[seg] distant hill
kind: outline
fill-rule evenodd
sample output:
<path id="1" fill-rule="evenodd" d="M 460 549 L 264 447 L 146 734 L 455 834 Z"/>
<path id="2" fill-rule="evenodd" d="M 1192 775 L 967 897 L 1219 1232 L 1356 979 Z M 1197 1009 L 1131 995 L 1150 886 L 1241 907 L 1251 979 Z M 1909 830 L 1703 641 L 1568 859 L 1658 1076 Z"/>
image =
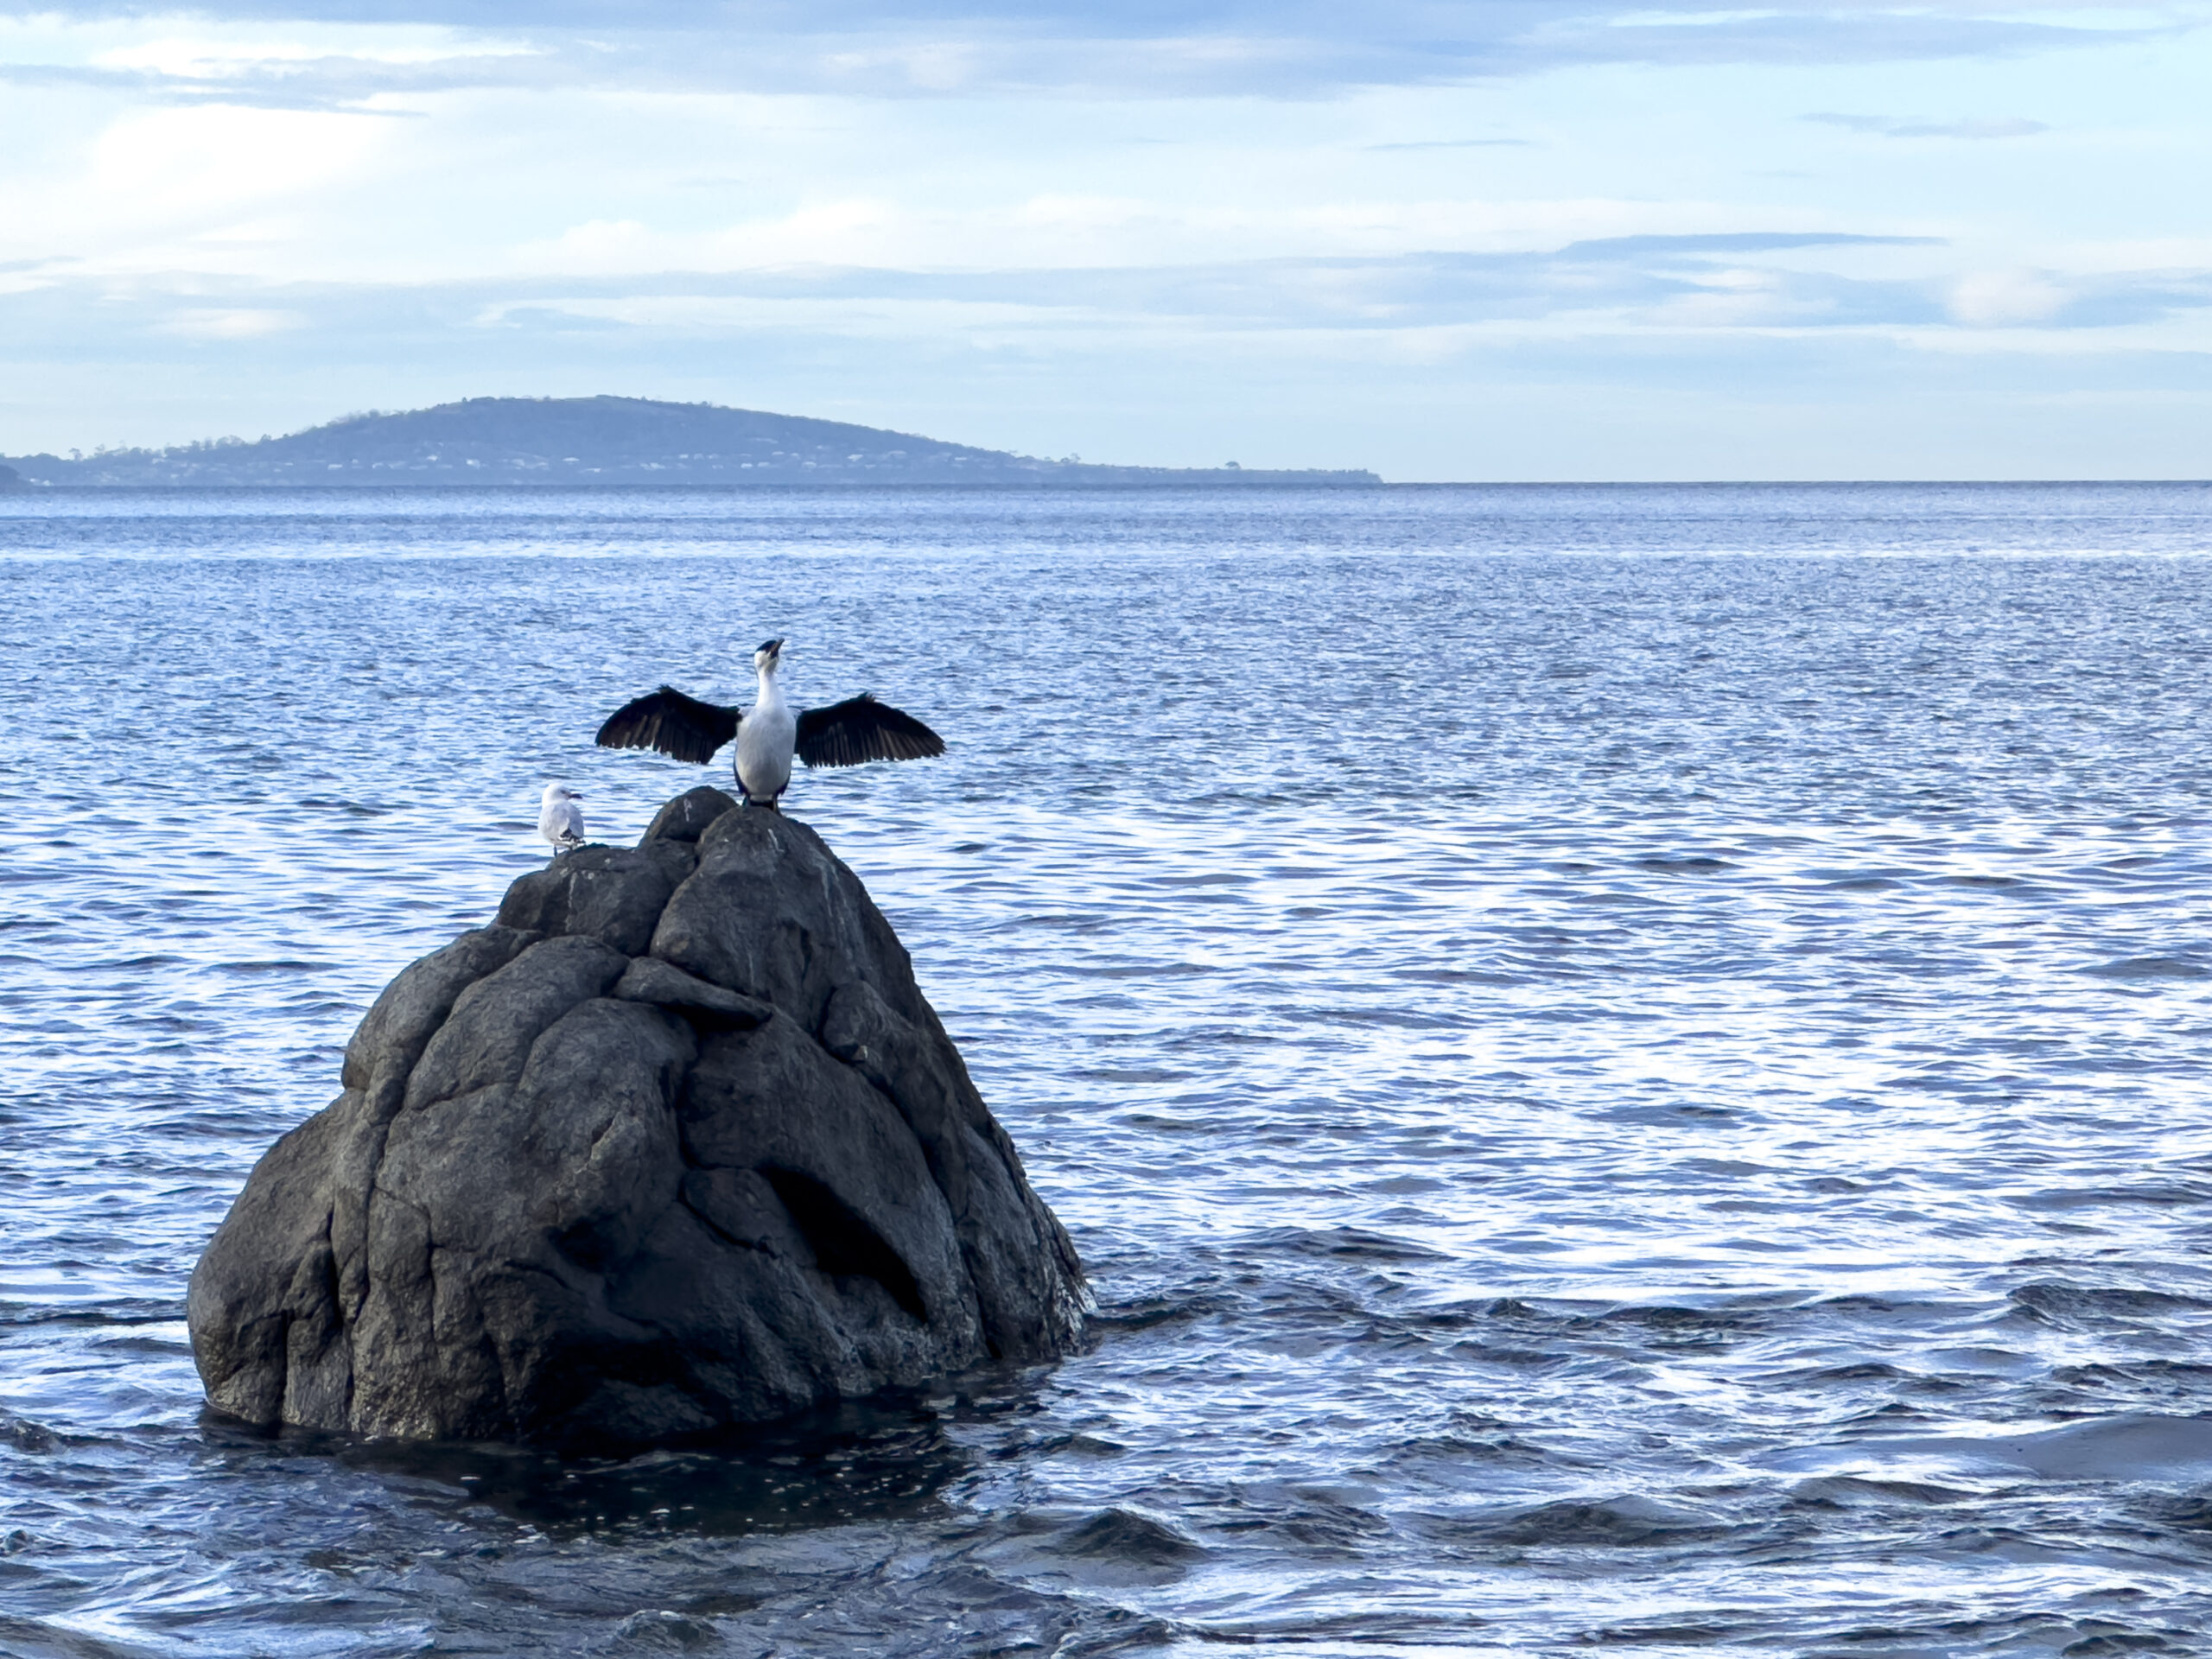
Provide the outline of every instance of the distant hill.
<path id="1" fill-rule="evenodd" d="M 601 396 L 573 399 L 476 398 L 410 412 L 359 414 L 289 435 L 251 442 L 226 438 L 160 449 L 112 449 L 64 458 L 48 454 L 3 458 L 30 485 L 275 486 L 318 485 L 629 484 L 747 486 L 975 485 L 1070 487 L 1295 485 L 1370 486 L 1382 481 L 1369 471 L 1277 471 L 1122 467 L 1033 458 L 841 423 L 714 406 Z"/>

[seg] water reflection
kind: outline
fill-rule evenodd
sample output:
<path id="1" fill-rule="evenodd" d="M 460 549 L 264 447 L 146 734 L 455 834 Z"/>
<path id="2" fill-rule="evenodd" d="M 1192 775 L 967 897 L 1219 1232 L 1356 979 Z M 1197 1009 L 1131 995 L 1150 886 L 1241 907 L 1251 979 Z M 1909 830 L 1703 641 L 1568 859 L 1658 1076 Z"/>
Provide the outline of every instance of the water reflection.
<path id="1" fill-rule="evenodd" d="M 16 713 L 0 864 L 0 1321 L 3 1594 L 41 1634 L 0 1626 L 0 1648 L 40 1652 L 944 1654 L 1243 1649 L 1287 1652 L 2191 1653 L 2204 1649 L 2212 1291 L 2212 862 L 2202 758 L 2212 743 L 2212 489 L 1388 492 L 1370 501 L 519 499 L 75 501 L 40 522 L 0 510 L 0 695 Z M 611 687 L 728 677 L 732 648 L 790 630 L 817 679 L 950 712 L 944 762 L 809 777 L 795 807 L 868 882 L 1045 1195 L 1074 1230 L 1104 1304 L 1095 1347 L 1017 1388 L 991 1381 L 781 1438 L 603 1461 L 246 1439 L 200 1420 L 180 1296 L 198 1249 L 263 1147 L 327 1098 L 350 1025 L 398 965 L 484 918 L 537 850 L 527 815 L 546 776 L 581 780 L 631 834 L 696 772 L 588 746 Z"/>
<path id="2" fill-rule="evenodd" d="M 236 1460 L 321 1459 L 345 1470 L 386 1478 L 432 1510 L 460 1510 L 480 1503 L 510 1520 L 559 1537 L 642 1531 L 678 1531 L 725 1536 L 911 1519 L 937 1513 L 946 1489 L 971 1471 L 976 1453 L 953 1436 L 957 1424 L 985 1424 L 1036 1409 L 1033 1389 L 978 1391 L 972 1379 L 966 1388 L 838 1405 L 772 1424 L 723 1432 L 683 1445 L 621 1455 L 578 1455 L 501 1444 L 395 1441 L 289 1428 L 266 1433 L 210 1411 L 200 1424 L 209 1446 Z"/>

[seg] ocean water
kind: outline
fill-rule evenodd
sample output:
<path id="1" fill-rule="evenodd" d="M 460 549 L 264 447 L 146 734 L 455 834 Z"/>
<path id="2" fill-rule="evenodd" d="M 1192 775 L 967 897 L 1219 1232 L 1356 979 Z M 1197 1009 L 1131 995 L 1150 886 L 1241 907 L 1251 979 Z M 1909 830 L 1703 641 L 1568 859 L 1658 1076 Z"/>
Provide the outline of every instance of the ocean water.
<path id="1" fill-rule="evenodd" d="M 93 493 L 0 498 L 0 1655 L 632 1655 L 1906 1656 L 2212 1654 L 2212 486 L 1866 486 L 1117 494 Z M 874 690 L 946 734 L 942 762 L 800 777 L 789 799 L 866 880 L 1090 1270 L 1101 1311 L 1088 1349 L 1054 1368 L 988 1371 L 713 1450 L 599 1462 L 252 1433 L 203 1414 L 181 1308 L 195 1255 L 268 1141 L 330 1099 L 350 1028 L 397 968 L 490 916 L 506 882 L 539 863 L 533 804 L 548 778 L 582 789 L 594 835 L 625 841 L 700 772 L 588 742 L 606 711 L 661 680 L 735 701 L 751 645 L 779 633 L 801 703 Z"/>

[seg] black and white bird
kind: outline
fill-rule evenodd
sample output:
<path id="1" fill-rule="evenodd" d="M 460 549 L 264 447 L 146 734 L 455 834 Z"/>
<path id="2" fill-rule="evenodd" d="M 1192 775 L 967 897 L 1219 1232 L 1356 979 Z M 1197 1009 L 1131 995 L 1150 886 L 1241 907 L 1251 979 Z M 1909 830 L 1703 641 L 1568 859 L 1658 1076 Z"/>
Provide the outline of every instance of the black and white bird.
<path id="1" fill-rule="evenodd" d="M 560 782 L 548 784 L 542 794 L 538 828 L 540 836 L 552 844 L 556 856 L 584 843 L 586 832 L 582 810 L 574 804 L 584 798 Z"/>
<path id="2" fill-rule="evenodd" d="M 734 736 L 736 740 L 734 771 L 747 804 L 774 808 L 789 783 L 794 756 L 810 766 L 854 766 L 873 761 L 930 758 L 944 753 L 944 742 L 922 721 L 866 694 L 830 706 L 794 712 L 784 698 L 776 677 L 785 639 L 765 642 L 753 654 L 759 695 L 751 710 L 707 703 L 668 686 L 630 702 L 605 721 L 595 737 L 600 747 L 653 749 L 683 761 L 704 765 Z"/>

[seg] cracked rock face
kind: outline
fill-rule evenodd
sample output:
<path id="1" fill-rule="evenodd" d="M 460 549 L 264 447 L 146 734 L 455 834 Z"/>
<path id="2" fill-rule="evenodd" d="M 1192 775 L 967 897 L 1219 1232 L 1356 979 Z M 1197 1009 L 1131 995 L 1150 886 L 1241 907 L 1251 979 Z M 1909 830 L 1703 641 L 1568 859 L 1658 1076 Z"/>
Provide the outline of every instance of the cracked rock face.
<path id="1" fill-rule="evenodd" d="M 347 1048 L 340 1096 L 265 1154 L 193 1274 L 187 1307 L 196 1361 L 211 1403 L 241 1419 L 399 1437 L 642 1444 L 757 1421 L 1000 1359 L 1046 1359 L 1073 1345 L 1088 1300 L 1078 1261 L 914 981 L 907 954 L 852 874 L 805 825 L 702 788 L 669 804 L 638 849 L 585 848 L 513 884 L 497 920 L 406 968 L 378 998 Z"/>

